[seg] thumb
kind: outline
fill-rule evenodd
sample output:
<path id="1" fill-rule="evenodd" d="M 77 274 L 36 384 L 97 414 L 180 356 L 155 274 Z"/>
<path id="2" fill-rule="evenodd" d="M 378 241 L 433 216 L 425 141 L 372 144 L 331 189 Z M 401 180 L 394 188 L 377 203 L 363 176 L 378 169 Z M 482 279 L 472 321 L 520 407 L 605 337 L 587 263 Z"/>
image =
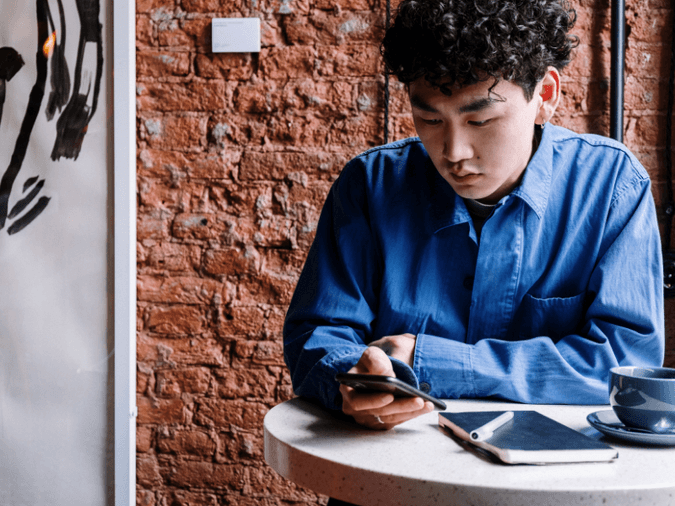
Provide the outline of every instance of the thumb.
<path id="1" fill-rule="evenodd" d="M 394 377 L 395 376 L 391 362 L 389 358 L 384 351 L 376 347 L 367 347 L 355 367 L 356 372 L 368 374 L 383 375 Z"/>

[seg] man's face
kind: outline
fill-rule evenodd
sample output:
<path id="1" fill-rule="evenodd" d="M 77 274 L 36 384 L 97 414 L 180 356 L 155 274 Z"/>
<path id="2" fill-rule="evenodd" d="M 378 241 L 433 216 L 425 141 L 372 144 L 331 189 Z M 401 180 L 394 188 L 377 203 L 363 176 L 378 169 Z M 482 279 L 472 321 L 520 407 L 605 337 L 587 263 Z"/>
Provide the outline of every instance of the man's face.
<path id="1" fill-rule="evenodd" d="M 409 84 L 409 95 L 416 130 L 433 163 L 440 174 L 461 197 L 475 199 L 487 204 L 493 204 L 512 191 L 518 184 L 532 154 L 535 119 L 542 103 L 538 85 L 533 99 L 528 102 L 519 86 L 507 81 L 501 81 L 488 93 L 492 80 L 460 88 L 454 87 L 450 96 L 433 87 L 423 77 Z"/>

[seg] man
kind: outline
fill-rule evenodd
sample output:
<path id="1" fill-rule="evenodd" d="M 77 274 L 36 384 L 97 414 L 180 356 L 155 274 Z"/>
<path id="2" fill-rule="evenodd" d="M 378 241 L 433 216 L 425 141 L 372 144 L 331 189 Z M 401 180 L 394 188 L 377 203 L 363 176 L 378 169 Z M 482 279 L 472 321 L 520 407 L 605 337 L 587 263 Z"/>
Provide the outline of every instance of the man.
<path id="1" fill-rule="evenodd" d="M 615 365 L 662 365 L 664 350 L 662 265 L 659 235 L 649 178 L 643 167 L 623 145 L 596 135 L 579 135 L 548 123 L 561 99 L 560 75 L 577 40 L 568 34 L 576 16 L 564 0 L 404 0 L 382 44 L 386 67 L 406 84 L 418 137 L 371 149 L 348 163 L 330 192 L 284 325 L 285 356 L 296 393 L 317 400 L 330 409 L 340 409 L 368 428 L 387 429 L 433 409 L 419 398 L 395 400 L 391 394 L 362 394 L 334 382 L 335 373 L 345 371 L 396 376 L 439 398 L 492 397 L 531 403 L 606 403 L 608 370 Z"/>

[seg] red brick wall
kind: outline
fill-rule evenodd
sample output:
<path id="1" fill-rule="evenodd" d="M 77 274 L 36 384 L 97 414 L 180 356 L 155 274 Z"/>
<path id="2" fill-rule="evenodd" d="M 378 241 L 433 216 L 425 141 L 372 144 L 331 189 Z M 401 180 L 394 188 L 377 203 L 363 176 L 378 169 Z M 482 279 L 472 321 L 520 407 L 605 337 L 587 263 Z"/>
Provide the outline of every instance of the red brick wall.
<path id="1" fill-rule="evenodd" d="M 161 506 L 198 505 L 273 505 L 317 503 L 326 499 L 283 480 L 263 463 L 262 418 L 272 406 L 293 396 L 282 357 L 281 330 L 283 317 L 312 237 L 325 194 L 346 160 L 383 140 L 383 81 L 377 47 L 384 25 L 385 0 L 137 0 L 138 208 L 138 505 Z M 643 162 L 653 178 L 657 203 L 662 201 L 664 134 L 671 19 L 668 0 L 628 0 L 628 25 L 625 142 Z M 581 131 L 608 134 L 609 0 L 577 0 L 581 42 L 576 59 L 563 76 L 564 99 L 554 122 Z M 262 51 L 258 54 L 211 54 L 210 18 L 244 16 L 262 19 Z M 392 80 L 390 131 L 394 140 L 414 134 L 402 86 Z M 667 335 L 675 335 L 675 304 L 667 303 Z M 675 366 L 675 339 L 669 338 L 668 364 Z"/>

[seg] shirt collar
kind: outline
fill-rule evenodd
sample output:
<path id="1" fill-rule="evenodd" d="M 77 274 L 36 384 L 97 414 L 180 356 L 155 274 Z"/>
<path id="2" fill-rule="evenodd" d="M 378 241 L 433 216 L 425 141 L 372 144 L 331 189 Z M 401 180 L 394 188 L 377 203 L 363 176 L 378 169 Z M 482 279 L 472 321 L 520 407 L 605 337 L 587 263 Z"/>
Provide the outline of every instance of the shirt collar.
<path id="1" fill-rule="evenodd" d="M 516 196 L 530 206 L 541 220 L 548 202 L 552 178 L 552 167 L 553 141 L 555 126 L 548 124 L 543 128 L 542 137 L 536 151 L 527 166 L 520 185 L 500 201 L 500 205 L 510 196 Z M 444 228 L 468 222 L 472 219 L 463 200 L 440 175 L 424 150 L 426 157 L 426 174 L 430 190 L 430 194 L 428 210 L 432 232 L 435 233 Z"/>
<path id="2" fill-rule="evenodd" d="M 541 220 L 544 213 L 549 197 L 552 179 L 552 158 L 553 152 L 552 141 L 555 127 L 549 124 L 543 128 L 541 140 L 537 149 L 527 166 L 520 185 L 512 191 L 510 195 L 517 196 L 530 206 Z"/>

